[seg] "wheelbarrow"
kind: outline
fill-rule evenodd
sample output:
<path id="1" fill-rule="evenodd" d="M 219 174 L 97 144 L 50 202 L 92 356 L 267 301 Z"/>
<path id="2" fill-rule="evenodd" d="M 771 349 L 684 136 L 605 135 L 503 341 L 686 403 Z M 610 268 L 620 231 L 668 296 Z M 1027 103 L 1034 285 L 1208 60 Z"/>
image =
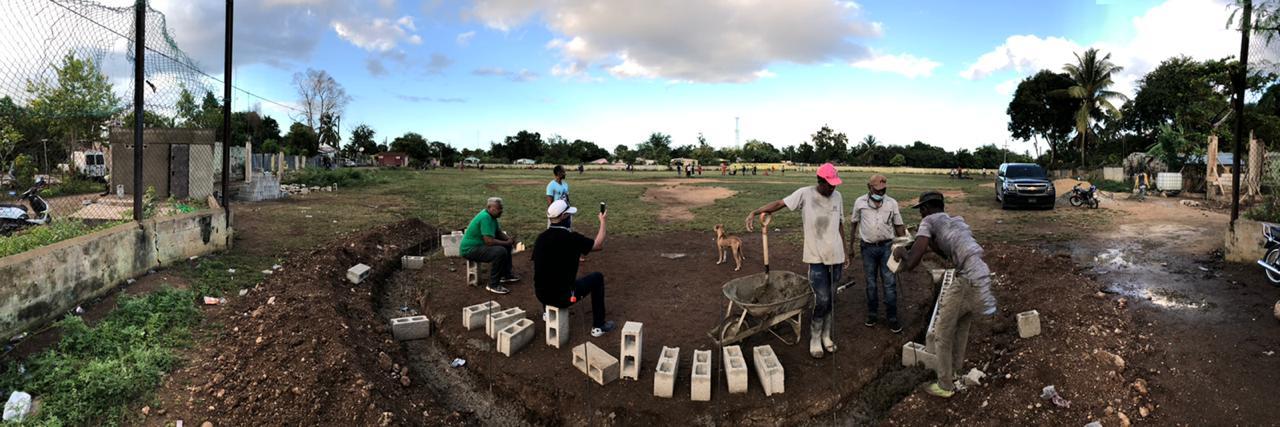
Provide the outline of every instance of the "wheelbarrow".
<path id="1" fill-rule="evenodd" d="M 788 271 L 770 272 L 768 265 L 768 253 L 767 232 L 769 217 L 764 216 L 762 223 L 762 239 L 764 248 L 765 272 L 734 279 L 722 285 L 722 292 L 728 301 L 725 313 L 718 326 L 708 332 L 708 336 L 720 347 L 732 345 L 759 333 L 767 331 L 789 346 L 801 341 L 803 312 L 812 304 L 814 294 L 807 277 Z M 787 338 L 773 330 L 780 324 L 790 326 L 795 338 L 783 331 Z"/>

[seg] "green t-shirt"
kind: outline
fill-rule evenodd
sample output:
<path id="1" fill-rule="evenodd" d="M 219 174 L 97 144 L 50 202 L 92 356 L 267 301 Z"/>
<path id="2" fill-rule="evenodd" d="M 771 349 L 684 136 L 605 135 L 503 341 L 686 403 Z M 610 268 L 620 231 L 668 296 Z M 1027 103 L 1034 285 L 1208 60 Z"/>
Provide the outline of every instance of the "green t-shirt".
<path id="1" fill-rule="evenodd" d="M 465 254 L 469 253 L 473 250 L 484 246 L 484 241 L 483 237 L 486 236 L 497 239 L 501 231 L 498 221 L 490 215 L 487 210 L 482 210 L 475 216 L 466 229 L 460 244 L 460 253 Z"/>

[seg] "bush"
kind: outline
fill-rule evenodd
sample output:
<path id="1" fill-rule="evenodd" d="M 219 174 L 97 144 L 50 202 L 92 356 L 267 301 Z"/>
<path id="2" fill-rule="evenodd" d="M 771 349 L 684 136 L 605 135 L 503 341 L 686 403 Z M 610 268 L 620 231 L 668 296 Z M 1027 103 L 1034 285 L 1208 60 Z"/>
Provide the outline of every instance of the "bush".
<path id="1" fill-rule="evenodd" d="M 31 187 L 34 183 L 34 177 L 36 170 L 33 160 L 29 155 L 23 154 L 17 156 L 14 160 L 14 175 L 15 181 L 18 187 L 24 189 Z"/>
<path id="2" fill-rule="evenodd" d="M 0 258 L 37 248 L 61 241 L 77 237 L 117 225 L 124 221 L 110 222 L 92 227 L 80 221 L 73 220 L 61 221 L 55 220 L 46 225 L 40 226 L 34 226 L 18 233 L 7 237 L 0 236 Z"/>
<path id="3" fill-rule="evenodd" d="M 80 175 L 75 175 L 63 181 L 59 184 L 49 187 L 41 192 L 42 196 L 49 198 L 72 195 L 99 193 L 105 190 L 105 184 Z"/>
<path id="4" fill-rule="evenodd" d="M 1116 193 L 1127 193 L 1132 191 L 1132 186 L 1120 181 L 1104 180 L 1095 184 L 1099 190 Z"/>
<path id="5" fill-rule="evenodd" d="M 364 185 L 378 182 L 370 172 L 356 169 L 344 169 L 328 170 L 316 168 L 307 168 L 293 174 L 286 176 L 285 183 L 312 186 L 326 186 L 336 184 L 339 188 Z"/>

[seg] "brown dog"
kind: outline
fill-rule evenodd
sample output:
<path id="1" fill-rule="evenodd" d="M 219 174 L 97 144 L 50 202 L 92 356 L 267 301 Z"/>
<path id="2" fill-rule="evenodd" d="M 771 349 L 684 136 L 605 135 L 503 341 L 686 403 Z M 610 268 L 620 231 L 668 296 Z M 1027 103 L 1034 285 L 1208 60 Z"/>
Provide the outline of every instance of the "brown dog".
<path id="1" fill-rule="evenodd" d="M 726 233 L 723 224 L 718 224 L 714 227 L 716 234 L 716 244 L 719 255 L 719 261 L 715 264 L 719 265 L 726 261 L 726 249 L 731 250 L 736 265 L 734 271 L 738 271 L 741 267 L 743 256 L 741 253 L 742 242 L 740 238 Z"/>

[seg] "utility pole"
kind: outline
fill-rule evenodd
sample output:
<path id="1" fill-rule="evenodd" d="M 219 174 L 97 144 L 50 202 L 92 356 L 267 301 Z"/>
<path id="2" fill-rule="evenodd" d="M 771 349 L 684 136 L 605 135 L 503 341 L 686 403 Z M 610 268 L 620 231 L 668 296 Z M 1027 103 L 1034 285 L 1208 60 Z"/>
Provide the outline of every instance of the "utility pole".
<path id="1" fill-rule="evenodd" d="M 135 221 L 143 221 L 143 158 L 144 140 L 143 136 L 144 126 L 144 94 L 143 87 L 145 75 L 144 57 L 145 53 L 146 0 L 137 0 L 135 4 L 134 73 L 134 125 L 133 168 L 133 217 Z"/>
<path id="2" fill-rule="evenodd" d="M 230 156 L 230 145 L 232 141 L 231 112 L 232 88 L 232 51 L 233 29 L 234 0 L 226 0 L 225 17 L 224 88 L 223 122 L 222 161 L 222 204 L 225 220 L 229 227 L 231 219 L 230 199 L 228 195 L 229 191 Z"/>
<path id="3" fill-rule="evenodd" d="M 740 117 L 735 117 L 735 146 L 740 147 Z"/>
<path id="4" fill-rule="evenodd" d="M 1243 141 L 1245 137 L 1244 108 L 1244 99 L 1246 88 L 1248 68 L 1248 58 L 1250 42 L 1251 22 L 1253 7 L 1251 0 L 1244 0 L 1241 18 L 1241 32 L 1240 61 L 1239 68 L 1233 79 L 1235 83 L 1235 97 L 1233 101 L 1236 123 L 1235 128 L 1233 156 L 1232 181 L 1232 209 L 1229 230 L 1234 232 L 1234 225 L 1239 216 L 1241 161 L 1243 150 Z"/>

